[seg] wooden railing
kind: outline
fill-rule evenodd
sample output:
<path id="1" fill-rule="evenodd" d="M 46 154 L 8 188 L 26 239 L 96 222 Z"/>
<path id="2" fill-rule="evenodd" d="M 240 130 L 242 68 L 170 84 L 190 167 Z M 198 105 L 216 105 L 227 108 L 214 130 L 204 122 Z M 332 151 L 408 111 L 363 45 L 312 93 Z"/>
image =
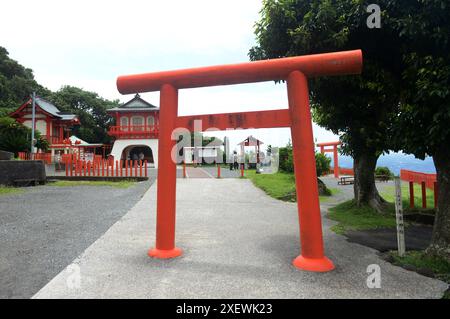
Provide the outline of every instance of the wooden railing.
<path id="1" fill-rule="evenodd" d="M 339 174 L 342 175 L 347 175 L 354 176 L 354 170 L 351 168 L 347 168 L 339 167 Z M 334 172 L 334 167 L 330 167 L 328 174 L 333 174 Z"/>
<path id="2" fill-rule="evenodd" d="M 407 170 L 402 169 L 400 172 L 400 176 L 401 180 L 415 183 L 420 184 L 425 183 L 426 188 L 431 189 L 435 189 L 435 184 L 437 180 L 437 178 L 436 174 L 432 174 L 413 171 Z"/>
<path id="3" fill-rule="evenodd" d="M 20 160 L 41 160 L 45 162 L 47 164 L 51 164 L 52 162 L 52 158 L 51 153 L 35 153 L 19 152 L 18 155 Z"/>
<path id="4" fill-rule="evenodd" d="M 130 125 L 128 126 L 111 126 L 109 129 L 108 134 L 111 136 L 126 138 L 157 138 L 159 133 L 159 125 Z"/>
<path id="5" fill-rule="evenodd" d="M 118 177 L 148 177 L 148 164 L 147 160 L 141 161 L 143 160 L 122 160 L 104 159 L 89 161 L 78 160 L 75 158 L 67 157 L 64 162 L 65 166 L 65 176 L 85 176 Z"/>
<path id="6" fill-rule="evenodd" d="M 437 178 L 437 174 L 432 174 L 406 170 L 401 169 L 400 174 L 400 179 L 409 183 L 410 203 L 410 207 L 413 208 L 415 204 L 414 201 L 414 183 L 421 185 L 422 204 L 422 208 L 427 208 L 426 188 L 433 190 L 434 194 L 434 207 L 437 207 L 439 188 L 438 190 Z"/>

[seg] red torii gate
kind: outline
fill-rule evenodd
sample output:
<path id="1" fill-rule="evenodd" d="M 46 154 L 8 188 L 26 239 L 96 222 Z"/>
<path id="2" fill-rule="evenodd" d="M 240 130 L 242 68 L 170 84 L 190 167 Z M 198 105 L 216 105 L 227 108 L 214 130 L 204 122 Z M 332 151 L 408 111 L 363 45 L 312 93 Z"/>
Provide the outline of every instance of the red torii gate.
<path id="1" fill-rule="evenodd" d="M 339 178 L 339 173 L 338 154 L 338 145 L 342 145 L 340 141 L 336 141 L 334 142 L 328 142 L 318 143 L 317 146 L 321 148 L 320 149 L 321 153 L 323 154 L 327 152 L 333 152 L 334 173 L 334 178 Z M 330 149 L 326 149 L 327 146 L 332 146 L 332 148 Z"/>
<path id="2" fill-rule="evenodd" d="M 206 67 L 124 76 L 117 78 L 117 86 L 120 93 L 124 94 L 160 91 L 159 168 L 157 178 L 157 208 L 156 247 L 149 250 L 149 256 L 157 258 L 173 258 L 182 254 L 182 250 L 175 246 L 176 192 L 176 164 L 171 154 L 175 149 L 176 141 L 172 139 L 172 132 L 177 128 L 183 127 L 192 131 L 194 127 L 194 120 L 202 120 L 203 130 L 209 129 L 224 130 L 228 128 L 258 128 L 291 127 L 298 210 L 300 226 L 301 254 L 292 263 L 298 268 L 311 271 L 331 271 L 335 266 L 324 254 L 321 219 L 315 163 L 314 146 L 309 101 L 307 77 L 355 74 L 360 74 L 362 67 L 362 50 L 348 51 L 284 58 L 227 65 Z M 259 82 L 285 79 L 287 85 L 289 109 L 263 111 L 183 116 L 178 116 L 178 89 Z"/>

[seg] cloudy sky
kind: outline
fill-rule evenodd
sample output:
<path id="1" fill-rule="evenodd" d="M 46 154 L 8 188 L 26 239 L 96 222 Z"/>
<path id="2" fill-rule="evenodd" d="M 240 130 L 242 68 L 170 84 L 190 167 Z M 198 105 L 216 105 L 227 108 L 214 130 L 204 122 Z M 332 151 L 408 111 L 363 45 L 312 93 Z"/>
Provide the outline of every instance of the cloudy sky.
<path id="1" fill-rule="evenodd" d="M 70 1 L 43 0 L 35 1 L 14 0 L 2 3 L 0 17 L 0 46 L 6 47 L 11 57 L 27 67 L 32 68 L 38 82 L 52 90 L 57 90 L 63 85 L 72 85 L 96 92 L 107 99 L 119 99 L 124 102 L 132 97 L 118 94 L 115 84 L 116 78 L 120 75 L 202 66 L 243 62 L 248 61 L 248 50 L 256 43 L 253 32 L 261 7 L 261 0 L 230 0 L 226 1 L 212 0 L 166 0 L 88 1 L 84 0 Z M 181 90 L 179 98 L 179 115 L 199 114 L 287 108 L 287 97 L 285 84 L 264 83 Z M 289 129 L 267 129 L 208 134 L 221 137 L 228 135 L 232 144 L 237 143 L 250 134 L 259 138 L 267 144 L 282 146 L 286 144 L 290 136 Z M 318 142 L 338 139 L 335 135 L 314 125 L 314 136 Z M 143 98 L 159 106 L 159 95 L 154 93 L 142 94 Z"/>

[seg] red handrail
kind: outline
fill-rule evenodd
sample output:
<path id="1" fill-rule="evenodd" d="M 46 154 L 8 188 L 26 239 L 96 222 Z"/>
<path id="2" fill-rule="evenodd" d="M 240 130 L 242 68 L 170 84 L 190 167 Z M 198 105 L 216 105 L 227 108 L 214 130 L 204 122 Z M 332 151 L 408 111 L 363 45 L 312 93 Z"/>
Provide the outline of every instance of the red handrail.
<path id="1" fill-rule="evenodd" d="M 433 174 L 425 173 L 402 169 L 400 172 L 400 176 L 401 180 L 420 184 L 423 182 L 425 182 L 426 187 L 430 189 L 434 189 L 434 184 L 437 180 L 437 178 L 436 174 Z"/>
<path id="2" fill-rule="evenodd" d="M 426 187 L 434 191 L 434 206 L 437 207 L 438 197 L 438 191 L 439 193 L 437 182 L 437 175 L 433 174 L 425 173 L 402 169 L 400 172 L 400 179 L 403 181 L 409 182 L 410 204 L 411 209 L 415 206 L 414 201 L 414 188 L 413 184 L 416 183 L 421 185 L 422 191 L 422 207 L 425 208 L 427 207 L 426 196 Z"/>
<path id="3" fill-rule="evenodd" d="M 115 126 L 111 126 L 109 129 L 108 134 L 114 136 L 128 136 L 139 135 L 137 136 L 143 135 L 148 136 L 157 137 L 159 133 L 159 126 L 157 125 L 136 125 L 122 126 L 119 125 Z"/>

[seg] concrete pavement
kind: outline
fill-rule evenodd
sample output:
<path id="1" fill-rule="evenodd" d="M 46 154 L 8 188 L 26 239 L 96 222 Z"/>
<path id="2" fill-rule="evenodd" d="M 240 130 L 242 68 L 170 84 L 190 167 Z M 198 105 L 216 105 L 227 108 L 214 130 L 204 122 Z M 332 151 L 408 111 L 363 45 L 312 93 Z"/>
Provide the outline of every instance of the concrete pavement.
<path id="1" fill-rule="evenodd" d="M 333 233 L 328 229 L 335 223 L 324 218 L 324 237 L 327 256 L 334 261 L 337 269 L 328 273 L 314 273 L 297 270 L 290 264 L 299 252 L 298 222 L 296 204 L 279 201 L 268 197 L 248 180 L 236 179 L 211 179 L 178 179 L 177 184 L 177 245 L 184 250 L 183 256 L 172 260 L 158 260 L 147 257 L 147 250 L 155 243 L 155 213 L 156 183 L 149 189 L 140 202 L 74 261 L 80 271 L 80 286 L 69 288 L 74 272 L 64 270 L 39 291 L 33 298 L 441 298 L 448 284 L 394 266 L 382 260 L 373 249 L 346 241 L 345 237 Z M 368 288 L 366 283 L 368 276 L 367 267 L 373 264 L 379 265 L 381 272 L 381 288 Z"/>

